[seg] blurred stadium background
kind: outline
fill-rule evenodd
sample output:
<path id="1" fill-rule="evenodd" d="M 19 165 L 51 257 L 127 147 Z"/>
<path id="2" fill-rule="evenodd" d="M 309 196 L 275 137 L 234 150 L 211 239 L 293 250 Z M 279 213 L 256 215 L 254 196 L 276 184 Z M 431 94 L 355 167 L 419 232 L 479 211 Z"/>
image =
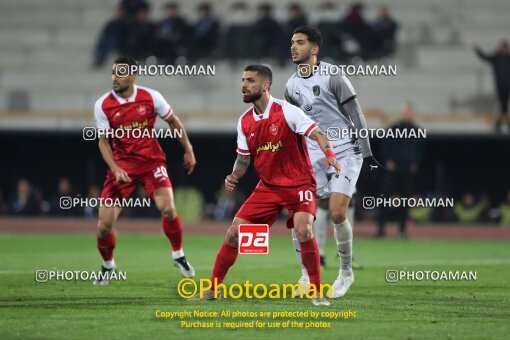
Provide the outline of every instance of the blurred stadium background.
<path id="1" fill-rule="evenodd" d="M 4 157 L 0 180 L 0 230 L 33 230 L 78 225 L 84 230 L 95 231 L 95 209 L 62 210 L 57 206 L 60 196 L 98 196 L 106 170 L 95 141 L 83 141 L 82 128 L 93 125 L 93 105 L 96 99 L 111 88 L 110 67 L 115 55 L 133 54 L 144 63 L 195 63 L 216 65 L 216 75 L 211 77 L 140 77 L 138 83 L 158 90 L 166 97 L 189 131 L 198 162 L 195 173 L 188 177 L 181 165 L 181 151 L 177 142 L 161 141 L 168 157 L 169 172 L 175 188 L 178 209 L 186 222 L 221 221 L 221 231 L 256 182 L 253 172 L 244 180 L 236 196 L 227 196 L 222 190 L 224 176 L 230 171 L 235 157 L 235 128 L 238 117 L 244 110 L 239 88 L 242 67 L 249 62 L 260 61 L 272 66 L 274 73 L 273 95 L 282 99 L 285 83 L 295 69 L 288 55 L 291 28 L 306 22 L 321 27 L 325 39 L 320 58 L 342 64 L 397 65 L 397 76 L 359 76 L 351 78 L 371 128 L 391 126 L 400 119 L 405 103 L 412 103 L 417 113 L 415 125 L 428 129 L 423 151 L 419 157 L 411 195 L 455 198 L 456 207 L 452 209 L 410 211 L 407 220 L 411 226 L 410 236 L 419 234 L 415 226 L 421 224 L 439 229 L 452 228 L 459 237 L 467 232 L 458 226 L 471 225 L 492 230 L 492 238 L 509 237 L 508 230 L 499 226 L 510 225 L 510 196 L 509 127 L 503 126 L 499 134 L 495 129 L 499 109 L 491 67 L 478 57 L 474 49 L 475 44 L 490 55 L 508 35 L 510 3 L 505 0 L 409 1 L 399 0 L 369 1 L 361 8 L 350 2 L 298 1 L 264 5 L 263 1 L 214 1 L 207 4 L 194 0 L 175 2 L 176 9 L 163 0 L 140 1 L 96 0 L 34 0 L 14 1 L 0 0 L 0 143 Z M 357 223 L 367 236 L 376 233 L 377 211 L 363 210 L 357 201 Z M 122 213 L 126 217 L 153 218 L 154 231 L 159 226 L 158 211 L 140 208 Z M 387 161 L 384 151 L 386 140 L 373 139 L 372 146 L 377 157 Z M 380 18 L 383 5 L 396 26 Z M 164 21 L 171 11 L 177 11 L 182 20 Z M 49 217 L 69 217 L 61 225 Z M 168 32 L 179 28 L 185 37 Z"/>

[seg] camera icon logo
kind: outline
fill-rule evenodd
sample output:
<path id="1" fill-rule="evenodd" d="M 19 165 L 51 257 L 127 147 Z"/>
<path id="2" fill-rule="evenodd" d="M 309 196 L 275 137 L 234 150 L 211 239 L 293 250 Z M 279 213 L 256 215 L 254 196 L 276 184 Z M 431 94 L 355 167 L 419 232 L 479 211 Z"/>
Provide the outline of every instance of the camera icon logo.
<path id="1" fill-rule="evenodd" d="M 369 196 L 367 197 L 363 197 L 362 205 L 364 209 L 374 209 L 376 205 L 376 202 L 375 197 L 371 197 Z"/>
<path id="2" fill-rule="evenodd" d="M 86 140 L 95 140 L 97 137 L 96 129 L 93 127 L 85 127 L 83 130 L 83 139 Z"/>
<path id="3" fill-rule="evenodd" d="M 129 76 L 130 74 L 130 68 L 129 64 L 121 63 L 119 64 L 115 64 L 114 68 L 114 72 L 115 76 L 121 78 L 125 78 Z"/>
<path id="4" fill-rule="evenodd" d="M 385 274 L 385 278 L 386 282 L 390 283 L 394 283 L 398 282 L 398 271 L 396 270 L 387 270 Z"/>
<path id="5" fill-rule="evenodd" d="M 338 127 L 328 127 L 326 133 L 328 140 L 333 141 L 341 140 L 340 139 L 340 128 Z"/>
<path id="6" fill-rule="evenodd" d="M 64 196 L 60 198 L 60 208 L 66 210 L 71 209 L 72 207 L 72 198 L 68 196 Z"/>
<path id="7" fill-rule="evenodd" d="M 297 72 L 298 76 L 303 77 L 309 77 L 312 73 L 312 66 L 308 64 L 299 64 L 298 67 Z"/>
<path id="8" fill-rule="evenodd" d="M 36 270 L 35 275 L 35 281 L 38 283 L 44 283 L 48 281 L 48 271 L 46 270 Z"/>

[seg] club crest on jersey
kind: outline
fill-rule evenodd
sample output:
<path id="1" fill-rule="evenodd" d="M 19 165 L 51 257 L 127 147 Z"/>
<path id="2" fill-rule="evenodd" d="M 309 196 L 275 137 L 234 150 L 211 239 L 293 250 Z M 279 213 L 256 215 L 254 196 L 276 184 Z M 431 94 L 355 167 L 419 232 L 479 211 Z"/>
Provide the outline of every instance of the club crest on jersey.
<path id="1" fill-rule="evenodd" d="M 316 85 L 312 87 L 312 89 L 314 96 L 318 97 L 320 94 L 320 86 L 318 85 Z"/>
<path id="2" fill-rule="evenodd" d="M 274 123 L 270 125 L 269 130 L 271 133 L 272 134 L 276 136 L 278 133 L 278 128 Z"/>
<path id="3" fill-rule="evenodd" d="M 138 113 L 142 115 L 145 115 L 146 111 L 146 110 L 145 106 L 141 105 L 139 105 L 137 109 Z"/>

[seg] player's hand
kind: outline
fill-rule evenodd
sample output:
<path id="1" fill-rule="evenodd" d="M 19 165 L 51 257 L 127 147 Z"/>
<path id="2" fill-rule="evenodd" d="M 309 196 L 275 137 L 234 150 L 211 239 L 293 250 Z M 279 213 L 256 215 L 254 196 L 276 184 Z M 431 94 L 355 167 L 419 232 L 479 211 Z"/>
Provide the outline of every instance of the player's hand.
<path id="1" fill-rule="evenodd" d="M 337 160 L 336 157 L 326 157 L 326 166 L 328 170 L 332 165 L 335 168 L 336 174 L 335 176 L 338 178 L 339 177 L 341 168 L 340 165 Z"/>
<path id="2" fill-rule="evenodd" d="M 225 180 L 225 186 L 228 191 L 232 192 L 238 182 L 238 178 L 235 174 L 231 174 L 227 176 Z"/>
<path id="3" fill-rule="evenodd" d="M 381 165 L 372 155 L 368 157 L 364 158 L 362 168 L 360 173 L 361 185 L 364 188 L 361 188 L 363 192 L 368 193 L 375 193 L 380 192 L 383 184 L 387 181 L 388 177 L 388 170 Z"/>
<path id="4" fill-rule="evenodd" d="M 194 154 L 192 150 L 189 150 L 184 153 L 184 163 L 183 161 L 184 166 L 188 172 L 187 174 L 190 175 L 193 171 L 196 164 L 196 160 Z"/>
<path id="5" fill-rule="evenodd" d="M 123 183 L 128 183 L 132 182 L 127 172 L 121 168 L 119 167 L 115 167 L 117 168 L 112 169 L 112 173 L 113 173 L 117 181 L 122 184 Z"/>

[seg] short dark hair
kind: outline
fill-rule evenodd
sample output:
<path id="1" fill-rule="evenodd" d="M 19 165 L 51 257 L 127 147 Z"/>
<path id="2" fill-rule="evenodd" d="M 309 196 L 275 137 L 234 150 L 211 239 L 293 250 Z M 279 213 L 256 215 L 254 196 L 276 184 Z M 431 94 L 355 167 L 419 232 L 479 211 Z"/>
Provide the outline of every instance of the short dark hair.
<path id="1" fill-rule="evenodd" d="M 120 56 L 115 59 L 114 64 L 127 64 L 131 66 L 135 65 L 139 66 L 140 64 L 138 61 L 131 57 L 126 57 Z"/>
<path id="2" fill-rule="evenodd" d="M 253 64 L 245 67 L 244 71 L 249 71 L 256 72 L 260 75 L 268 80 L 271 85 L 272 83 L 272 73 L 271 69 L 267 66 L 260 64 Z"/>
<path id="3" fill-rule="evenodd" d="M 300 33 L 306 35 L 308 39 L 311 43 L 315 44 L 319 47 L 321 46 L 322 40 L 322 36 L 320 31 L 318 28 L 310 26 L 304 26 L 296 28 L 293 32 L 293 34 L 295 34 Z"/>

